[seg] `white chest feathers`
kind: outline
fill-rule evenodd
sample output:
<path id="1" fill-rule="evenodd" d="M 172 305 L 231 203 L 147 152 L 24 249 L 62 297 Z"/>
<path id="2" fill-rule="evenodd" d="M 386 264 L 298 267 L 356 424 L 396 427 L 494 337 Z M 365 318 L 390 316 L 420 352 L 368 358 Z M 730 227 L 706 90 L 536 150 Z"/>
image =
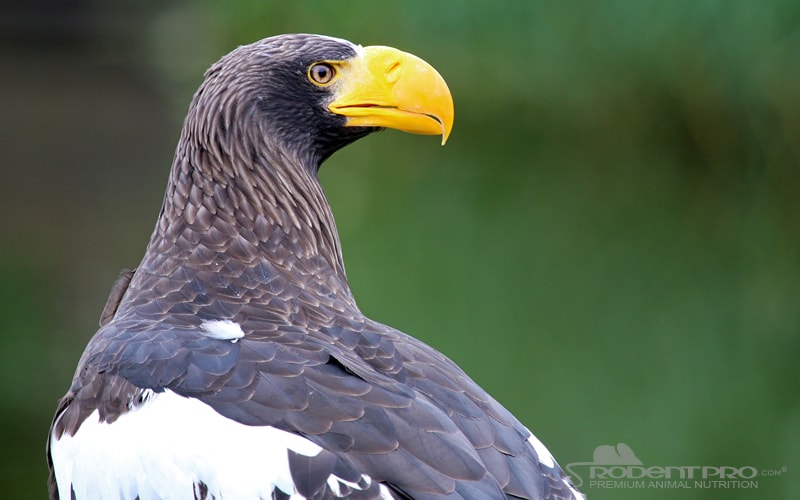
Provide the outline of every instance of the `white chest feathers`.
<path id="1" fill-rule="evenodd" d="M 142 405 L 122 415 L 113 423 L 100 423 L 97 410 L 84 421 L 74 436 L 52 437 L 51 452 L 60 498 L 69 500 L 73 489 L 77 499 L 194 499 L 199 484 L 208 498 L 230 498 L 234 499 L 271 498 L 276 488 L 293 498 L 299 498 L 289 468 L 288 450 L 309 457 L 317 456 L 322 450 L 318 445 L 300 436 L 267 426 L 260 427 L 243 425 L 224 417 L 199 400 L 182 397 L 168 390 L 151 397 Z M 333 493 L 354 488 L 354 484 L 331 475 L 326 482 Z M 388 491 L 381 485 L 382 492 L 390 499 Z"/>

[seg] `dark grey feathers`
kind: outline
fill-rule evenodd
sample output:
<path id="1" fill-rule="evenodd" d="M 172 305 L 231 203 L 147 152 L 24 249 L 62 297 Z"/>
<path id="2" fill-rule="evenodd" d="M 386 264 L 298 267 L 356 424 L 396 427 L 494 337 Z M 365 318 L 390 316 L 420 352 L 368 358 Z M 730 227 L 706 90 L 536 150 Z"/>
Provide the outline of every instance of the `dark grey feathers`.
<path id="1" fill-rule="evenodd" d="M 58 408 L 55 435 L 74 434 L 88 415 L 98 409 L 101 421 L 112 422 L 147 397 L 143 389 L 157 393 L 167 390 L 205 402 L 222 415 L 246 425 L 269 425 L 304 436 L 327 450 L 313 458 L 290 453 L 291 475 L 300 494 L 321 498 L 332 494 L 324 479 L 333 473 L 359 486 L 343 493 L 359 499 L 376 497 L 379 481 L 399 498 L 572 498 L 560 469 L 543 466 L 527 441 L 528 431 L 449 359 L 416 339 L 362 316 L 347 285 L 334 219 L 316 176 L 320 163 L 335 150 L 368 133 L 370 129 L 345 129 L 339 118 L 323 110 L 324 92 L 304 83 L 304 68 L 313 61 L 354 56 L 353 46 L 327 38 L 301 35 L 269 39 L 234 51 L 211 68 L 192 102 L 175 156 L 162 211 L 143 260 L 134 273 L 124 275 L 116 285 L 102 316 L 100 329 L 87 346 L 70 389 Z M 208 336 L 203 323 L 228 319 L 240 325 L 245 337 L 234 341 Z M 205 483 L 194 485 L 198 499 L 208 494 Z M 362 474 L 375 481 L 368 488 Z"/>

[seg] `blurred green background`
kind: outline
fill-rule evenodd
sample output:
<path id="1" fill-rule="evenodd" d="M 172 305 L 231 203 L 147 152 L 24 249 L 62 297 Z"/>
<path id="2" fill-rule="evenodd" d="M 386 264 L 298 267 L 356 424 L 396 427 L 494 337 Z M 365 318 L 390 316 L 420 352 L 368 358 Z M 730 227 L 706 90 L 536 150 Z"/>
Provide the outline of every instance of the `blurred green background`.
<path id="1" fill-rule="evenodd" d="M 0 480 L 4 498 L 45 498 L 44 440 L 57 399 L 65 392 L 82 349 L 94 330 L 108 290 L 120 269 L 138 264 L 158 212 L 183 114 L 205 68 L 235 46 L 282 32 L 315 32 L 408 50 L 431 62 L 447 78 L 456 102 L 456 128 L 444 149 L 435 138 L 385 132 L 366 138 L 334 156 L 323 168 L 322 179 L 338 221 L 350 281 L 363 310 L 372 317 L 413 334 L 445 352 L 510 409 L 546 443 L 562 465 L 590 461 L 597 445 L 626 443 L 646 465 L 730 465 L 782 471 L 779 477 L 758 476 L 758 489 L 604 489 L 583 487 L 590 499 L 800 498 L 800 81 L 800 1 L 498 1 L 200 2 L 15 0 L 0 6 L 0 128 L 0 221 L 4 230 L 0 250 L 0 411 Z"/>

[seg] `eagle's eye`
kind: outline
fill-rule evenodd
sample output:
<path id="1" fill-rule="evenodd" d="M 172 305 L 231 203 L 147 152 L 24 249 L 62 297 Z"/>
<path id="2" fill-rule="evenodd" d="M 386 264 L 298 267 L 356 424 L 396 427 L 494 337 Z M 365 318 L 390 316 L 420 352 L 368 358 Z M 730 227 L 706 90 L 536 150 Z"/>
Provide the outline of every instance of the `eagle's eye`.
<path id="1" fill-rule="evenodd" d="M 319 62 L 311 65 L 308 71 L 308 76 L 311 81 L 318 85 L 326 85 L 332 82 L 338 72 L 332 64 L 324 62 Z"/>

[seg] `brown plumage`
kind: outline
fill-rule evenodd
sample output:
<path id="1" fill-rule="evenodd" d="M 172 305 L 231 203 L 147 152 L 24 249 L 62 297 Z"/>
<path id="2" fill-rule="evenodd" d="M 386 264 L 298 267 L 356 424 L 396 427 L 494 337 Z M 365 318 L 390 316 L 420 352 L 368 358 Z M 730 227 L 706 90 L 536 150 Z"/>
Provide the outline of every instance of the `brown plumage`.
<path id="1" fill-rule="evenodd" d="M 101 326 L 81 358 L 71 388 L 59 404 L 48 444 L 51 497 L 92 489 L 91 480 L 80 478 L 81 462 L 62 459 L 68 443 L 80 443 L 83 427 L 131 422 L 166 394 L 203 402 L 221 416 L 247 426 L 269 426 L 306 439 L 323 450 L 312 456 L 285 449 L 281 452 L 291 474 L 291 486 L 275 485 L 261 493 L 276 498 L 294 494 L 317 498 L 337 497 L 572 498 L 576 493 L 543 447 L 534 447 L 524 426 L 442 354 L 408 335 L 366 318 L 358 309 L 347 283 L 335 222 L 316 174 L 322 162 L 338 149 L 386 124 L 384 117 L 365 122 L 351 117 L 377 105 L 370 102 L 331 111 L 342 99 L 350 62 L 365 57 L 364 49 L 340 40 L 310 35 L 292 35 L 270 38 L 235 50 L 210 68 L 191 104 L 177 148 L 161 213 L 144 257 L 132 276 L 122 276 L 104 311 Z M 222 472 L 211 473 L 189 470 L 185 484 L 170 485 L 188 498 L 224 496 Z M 149 481 L 119 472 L 120 489 L 94 491 L 109 498 L 124 497 Z M 310 81 L 313 64 L 332 62 L 341 77 L 331 85 Z M 450 131 L 447 117 L 420 127 L 440 127 L 445 135 Z M 221 323 L 232 333 L 228 337 L 208 326 Z M 420 132 L 418 123 L 396 127 Z M 375 113 L 396 112 L 385 106 Z"/>

